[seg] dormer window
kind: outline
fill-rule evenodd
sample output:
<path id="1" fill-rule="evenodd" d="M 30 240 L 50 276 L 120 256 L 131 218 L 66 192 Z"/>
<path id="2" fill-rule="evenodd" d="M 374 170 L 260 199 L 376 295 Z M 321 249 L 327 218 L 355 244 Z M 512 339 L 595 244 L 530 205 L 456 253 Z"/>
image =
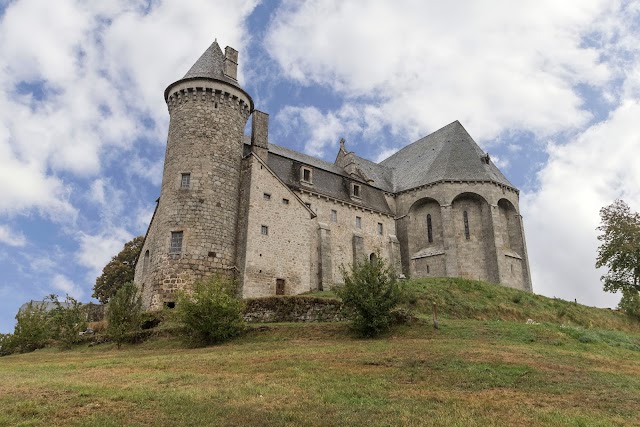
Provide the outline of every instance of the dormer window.
<path id="1" fill-rule="evenodd" d="M 301 169 L 301 181 L 308 184 L 312 184 L 312 169 L 308 167 L 302 166 Z"/>
<path id="2" fill-rule="evenodd" d="M 356 198 L 360 198 L 361 196 L 361 186 L 358 184 L 352 184 L 352 191 L 351 193 L 352 197 Z"/>

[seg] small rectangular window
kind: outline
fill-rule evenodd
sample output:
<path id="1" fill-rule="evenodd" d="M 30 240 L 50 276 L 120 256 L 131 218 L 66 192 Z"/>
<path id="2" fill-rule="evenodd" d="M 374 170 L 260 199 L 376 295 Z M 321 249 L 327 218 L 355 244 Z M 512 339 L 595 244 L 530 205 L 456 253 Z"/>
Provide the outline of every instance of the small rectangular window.
<path id="1" fill-rule="evenodd" d="M 377 230 L 379 235 L 383 235 L 383 225 L 382 223 L 378 223 L 377 226 Z"/>
<path id="2" fill-rule="evenodd" d="M 362 196 L 360 196 L 361 192 L 361 186 L 357 184 L 352 184 L 352 196 L 358 198 Z"/>
<path id="3" fill-rule="evenodd" d="M 268 235 L 268 226 L 262 225 L 261 228 L 261 234 L 264 235 Z"/>
<path id="4" fill-rule="evenodd" d="M 305 167 L 301 167 L 301 173 L 302 181 L 310 184 L 311 182 L 312 184 L 312 170 L 309 168 Z"/>
<path id="5" fill-rule="evenodd" d="M 331 210 L 331 218 L 330 216 L 331 222 L 337 222 L 337 211 L 335 210 Z"/>
<path id="6" fill-rule="evenodd" d="M 182 248 L 183 234 L 182 230 L 177 232 L 171 232 L 170 254 L 171 253 L 180 253 Z"/>
<path id="7" fill-rule="evenodd" d="M 190 188 L 190 173 L 182 173 L 181 178 L 181 187 L 182 189 L 186 189 Z"/>
<path id="8" fill-rule="evenodd" d="M 356 228 L 360 229 L 362 225 L 361 224 L 361 217 L 357 216 L 356 216 L 355 220 L 355 224 Z"/>
<path id="9" fill-rule="evenodd" d="M 263 199 L 266 200 L 270 200 L 271 198 L 271 194 L 267 193 L 263 193 Z"/>
<path id="10" fill-rule="evenodd" d="M 289 199 L 283 198 L 282 200 L 282 204 L 287 205 L 289 204 Z"/>

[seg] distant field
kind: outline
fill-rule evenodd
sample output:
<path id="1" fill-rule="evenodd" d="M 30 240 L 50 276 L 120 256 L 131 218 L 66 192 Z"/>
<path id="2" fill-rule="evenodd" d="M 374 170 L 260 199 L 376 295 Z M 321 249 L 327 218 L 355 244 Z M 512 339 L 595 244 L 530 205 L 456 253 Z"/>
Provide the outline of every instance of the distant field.
<path id="1" fill-rule="evenodd" d="M 109 344 L 89 348 L 85 345 L 66 352 L 52 349 L 0 358 L 0 426 L 355 426 L 640 426 L 640 334 L 638 326 L 612 311 L 591 309 L 567 302 L 527 295 L 518 299 L 519 292 L 466 281 L 447 282 L 443 280 L 413 283 L 417 293 L 411 305 L 426 320 L 432 299 L 438 301 L 443 312 L 437 332 L 428 322 L 397 328 L 389 335 L 371 341 L 353 338 L 346 324 L 289 324 L 257 325 L 246 335 L 227 344 L 200 349 L 184 349 L 177 338 L 154 338 L 142 344 L 118 350 Z M 523 315 L 543 323 L 527 326 Z"/>

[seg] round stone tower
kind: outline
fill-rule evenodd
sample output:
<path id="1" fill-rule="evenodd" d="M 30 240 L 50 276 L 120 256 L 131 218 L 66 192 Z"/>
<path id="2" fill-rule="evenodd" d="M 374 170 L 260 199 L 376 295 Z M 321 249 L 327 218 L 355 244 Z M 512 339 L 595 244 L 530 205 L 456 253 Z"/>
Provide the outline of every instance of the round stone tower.
<path id="1" fill-rule="evenodd" d="M 232 273 L 236 268 L 236 247 L 241 161 L 243 153 L 244 127 L 253 108 L 253 100 L 237 83 L 237 69 L 238 51 L 226 46 L 224 55 L 215 41 L 191 68 L 183 78 L 168 86 L 164 93 L 170 116 L 170 121 L 160 198 L 149 228 L 136 271 L 135 281 L 141 287 L 144 307 L 154 309 L 175 303 L 175 291 L 190 285 L 196 280 L 214 273 Z"/>

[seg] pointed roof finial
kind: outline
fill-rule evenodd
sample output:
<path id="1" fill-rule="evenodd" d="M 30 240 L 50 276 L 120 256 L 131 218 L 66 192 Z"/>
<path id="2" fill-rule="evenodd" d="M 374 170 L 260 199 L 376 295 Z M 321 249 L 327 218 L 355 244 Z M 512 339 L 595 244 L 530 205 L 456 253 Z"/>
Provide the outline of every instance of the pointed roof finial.
<path id="1" fill-rule="evenodd" d="M 189 70 L 182 79 L 197 78 L 210 78 L 223 81 L 233 85 L 239 87 L 238 83 L 224 74 L 224 64 L 225 56 L 217 42 L 217 37 L 214 41 Z"/>

